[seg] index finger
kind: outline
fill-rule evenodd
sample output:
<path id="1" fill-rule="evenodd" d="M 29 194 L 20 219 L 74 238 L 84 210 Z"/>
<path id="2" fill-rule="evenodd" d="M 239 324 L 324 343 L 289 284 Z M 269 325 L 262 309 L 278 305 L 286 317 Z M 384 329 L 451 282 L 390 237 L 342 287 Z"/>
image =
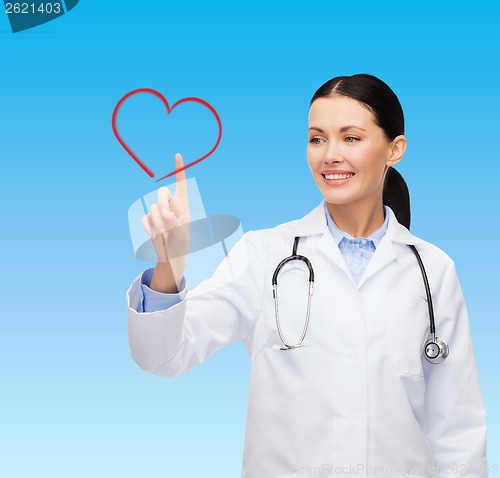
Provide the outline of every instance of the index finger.
<path id="1" fill-rule="evenodd" d="M 176 197 L 178 194 L 186 198 L 187 194 L 187 182 L 186 178 L 185 169 L 182 170 L 176 173 Z M 177 170 L 184 167 L 183 159 L 181 154 L 178 153 L 175 155 L 176 169 Z"/>

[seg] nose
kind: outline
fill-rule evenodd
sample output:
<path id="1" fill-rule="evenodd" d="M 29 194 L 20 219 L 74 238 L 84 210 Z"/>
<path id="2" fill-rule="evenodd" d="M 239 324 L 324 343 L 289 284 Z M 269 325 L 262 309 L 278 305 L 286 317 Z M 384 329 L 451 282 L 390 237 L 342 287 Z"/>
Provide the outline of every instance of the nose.
<path id="1" fill-rule="evenodd" d="M 336 162 L 343 161 L 340 145 L 335 141 L 328 141 L 327 145 L 323 159 L 325 163 L 331 163 Z"/>

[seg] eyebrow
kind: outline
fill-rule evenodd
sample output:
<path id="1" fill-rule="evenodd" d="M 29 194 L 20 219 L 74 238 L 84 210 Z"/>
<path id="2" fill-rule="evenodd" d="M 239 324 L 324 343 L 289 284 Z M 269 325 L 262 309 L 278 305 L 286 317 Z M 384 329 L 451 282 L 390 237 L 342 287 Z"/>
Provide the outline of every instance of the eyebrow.
<path id="1" fill-rule="evenodd" d="M 365 129 L 355 125 L 348 125 L 340 128 L 339 131 L 341 133 L 353 128 L 359 129 L 363 131 L 367 131 Z M 321 133 L 325 133 L 324 132 L 322 129 L 313 126 L 309 128 L 309 132 L 311 130 L 315 130 Z"/>

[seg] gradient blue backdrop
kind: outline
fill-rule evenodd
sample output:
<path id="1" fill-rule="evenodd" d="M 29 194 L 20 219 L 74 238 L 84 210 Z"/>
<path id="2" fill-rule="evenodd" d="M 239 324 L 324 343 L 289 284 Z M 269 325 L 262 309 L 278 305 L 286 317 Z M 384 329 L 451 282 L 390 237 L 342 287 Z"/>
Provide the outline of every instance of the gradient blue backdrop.
<path id="1" fill-rule="evenodd" d="M 53 22 L 13 35 L 5 14 L 0 15 L 0 141 L 1 181 L 0 288 L 1 294 L 0 365 L 1 369 L 0 476 L 16 477 L 234 477 L 240 475 L 248 388 L 249 360 L 240 342 L 223 350 L 187 374 L 171 380 L 143 373 L 128 355 L 125 290 L 147 264 L 135 260 L 128 230 L 127 209 L 138 198 L 159 186 L 128 157 L 111 132 L 111 114 L 118 100 L 131 89 L 145 87 L 159 89 L 171 103 L 188 96 L 202 97 L 216 108 L 223 122 L 222 142 L 214 155 L 187 173 L 196 177 L 208 212 L 240 216 L 245 232 L 301 217 L 321 201 L 305 158 L 308 101 L 318 87 L 333 76 L 363 72 L 379 76 L 395 90 L 405 110 L 409 147 L 398 168 L 411 188 L 413 233 L 439 246 L 455 260 L 468 308 L 489 423 L 489 463 L 500 463 L 500 424 L 498 371 L 500 323 L 498 309 L 498 221 L 500 160 L 498 151 L 500 67 L 498 57 L 500 42 L 495 2 L 373 2 L 235 2 L 147 2 L 82 0 L 75 9 Z M 193 111 L 193 128 L 180 133 L 176 144 L 170 129 L 180 125 L 152 108 L 141 109 L 141 98 L 121 117 L 123 130 L 162 175 L 173 169 L 173 153 L 180 150 L 190 161 L 215 140 L 215 127 L 206 113 Z M 165 131 L 164 142 L 154 131 Z"/>

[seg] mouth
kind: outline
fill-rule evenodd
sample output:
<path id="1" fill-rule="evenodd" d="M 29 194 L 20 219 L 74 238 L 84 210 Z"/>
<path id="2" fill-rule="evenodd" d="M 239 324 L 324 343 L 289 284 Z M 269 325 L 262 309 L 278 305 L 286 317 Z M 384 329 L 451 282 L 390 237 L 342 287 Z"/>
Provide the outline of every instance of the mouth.
<path id="1" fill-rule="evenodd" d="M 328 180 L 341 180 L 350 178 L 355 175 L 353 174 L 355 173 L 349 173 L 347 174 L 322 174 L 323 177 Z"/>
<path id="2" fill-rule="evenodd" d="M 339 174 L 335 173 L 337 174 L 321 174 L 324 179 L 325 183 L 330 186 L 340 186 L 346 184 L 352 179 L 355 174 L 353 173 Z"/>

